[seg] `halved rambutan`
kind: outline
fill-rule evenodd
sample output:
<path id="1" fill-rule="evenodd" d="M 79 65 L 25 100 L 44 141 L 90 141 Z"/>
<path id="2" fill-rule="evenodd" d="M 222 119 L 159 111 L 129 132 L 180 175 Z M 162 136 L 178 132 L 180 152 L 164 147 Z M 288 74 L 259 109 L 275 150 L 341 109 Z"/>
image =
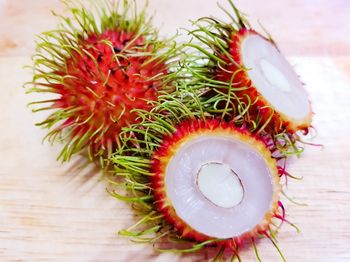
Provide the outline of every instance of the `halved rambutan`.
<path id="1" fill-rule="evenodd" d="M 55 30 L 43 33 L 37 45 L 37 53 L 34 57 L 34 75 L 30 92 L 45 93 L 50 93 L 54 95 L 53 99 L 30 103 L 35 104 L 49 103 L 49 105 L 32 110 L 37 111 L 51 109 L 55 111 L 38 125 L 50 129 L 48 140 L 64 140 L 66 144 L 59 157 L 63 160 L 69 160 L 72 154 L 87 148 L 91 159 L 97 156 L 107 157 L 119 144 L 119 135 L 122 128 L 136 122 L 136 114 L 131 111 L 136 108 L 146 110 L 151 110 L 150 101 L 156 101 L 160 92 L 171 90 L 171 81 L 170 62 L 174 56 L 175 48 L 172 42 L 159 40 L 157 32 L 151 25 L 151 20 L 145 15 L 145 10 L 137 12 L 135 2 L 121 1 L 101 1 L 96 10 L 90 12 L 82 6 L 68 5 L 74 18 L 62 17 L 64 22 Z"/>
<path id="2" fill-rule="evenodd" d="M 271 220 L 277 212 L 279 205 L 279 193 L 281 189 L 276 162 L 263 142 L 248 133 L 229 124 L 213 120 L 203 121 L 194 120 L 181 123 L 176 129 L 175 133 L 162 139 L 161 146 L 154 152 L 152 170 L 152 186 L 157 209 L 174 227 L 183 238 L 202 242 L 212 239 L 217 239 L 220 244 L 225 244 L 232 248 L 240 246 L 244 242 L 267 232 L 269 228 Z"/>
<path id="3" fill-rule="evenodd" d="M 292 67 L 281 53 L 272 39 L 263 36 L 252 29 L 246 20 L 237 9 L 229 0 L 236 14 L 236 19 L 231 16 L 232 22 L 228 23 L 212 18 L 201 18 L 196 24 L 198 28 L 190 33 L 200 41 L 199 45 L 189 44 L 202 52 L 190 58 L 195 61 L 199 58 L 206 61 L 202 67 L 195 66 L 191 68 L 194 78 L 198 79 L 201 85 L 211 89 L 207 93 L 209 100 L 216 102 L 216 109 L 227 110 L 228 102 L 222 101 L 226 99 L 233 102 L 237 108 L 232 117 L 242 116 L 244 123 L 248 125 L 251 130 L 266 131 L 271 134 L 278 134 L 285 130 L 291 134 L 299 130 L 307 130 L 311 124 L 312 111 L 308 97 L 302 83 Z M 211 98 L 222 95 L 226 97 L 219 102 Z"/>
<path id="4" fill-rule="evenodd" d="M 177 91 L 160 96 L 152 111 L 136 110 L 142 121 L 124 129 L 120 140 L 127 150 L 116 151 L 112 156 L 112 161 L 115 165 L 115 173 L 110 178 L 110 186 L 109 191 L 115 198 L 132 203 L 135 210 L 141 219 L 128 229 L 123 230 L 119 233 L 143 241 L 149 241 L 156 244 L 156 248 L 164 251 L 193 252 L 207 246 L 218 248 L 221 252 L 229 248 L 238 257 L 238 249 L 249 241 L 254 245 L 257 238 L 264 236 L 270 239 L 280 252 L 273 237 L 280 226 L 275 220 L 286 221 L 284 209 L 279 199 L 281 188 L 279 176 L 286 175 L 284 168 L 278 167 L 280 156 L 275 154 L 274 142 L 267 136 L 252 134 L 238 123 L 215 118 L 200 98 L 200 94 L 194 91 L 188 82 L 179 80 Z"/>

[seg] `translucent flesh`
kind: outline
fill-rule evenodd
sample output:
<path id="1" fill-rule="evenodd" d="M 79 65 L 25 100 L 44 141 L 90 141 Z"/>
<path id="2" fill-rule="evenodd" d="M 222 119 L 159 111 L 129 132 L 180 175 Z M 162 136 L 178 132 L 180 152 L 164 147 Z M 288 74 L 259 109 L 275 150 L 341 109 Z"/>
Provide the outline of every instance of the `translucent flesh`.
<path id="1" fill-rule="evenodd" d="M 301 121 L 309 115 L 311 110 L 310 107 L 307 94 L 304 89 L 301 82 L 291 66 L 284 57 L 273 44 L 262 37 L 258 35 L 249 35 L 243 39 L 241 51 L 243 65 L 248 69 L 248 75 L 252 82 L 262 96 L 272 105 L 274 109 L 283 114 L 298 121 Z"/>
<path id="2" fill-rule="evenodd" d="M 202 135 L 182 145 L 176 153 L 171 159 L 167 167 L 165 180 L 167 195 L 178 216 L 195 230 L 210 237 L 223 238 L 229 238 L 237 236 L 249 231 L 261 222 L 266 214 L 270 209 L 273 193 L 273 185 L 271 172 L 262 156 L 253 148 L 249 145 L 231 137 L 220 136 Z M 222 163 L 227 165 L 238 175 L 244 189 L 244 195 L 242 201 L 237 205 L 230 208 L 221 207 L 213 203 L 202 194 L 196 182 L 198 173 L 201 167 L 206 164 L 211 162 Z"/>

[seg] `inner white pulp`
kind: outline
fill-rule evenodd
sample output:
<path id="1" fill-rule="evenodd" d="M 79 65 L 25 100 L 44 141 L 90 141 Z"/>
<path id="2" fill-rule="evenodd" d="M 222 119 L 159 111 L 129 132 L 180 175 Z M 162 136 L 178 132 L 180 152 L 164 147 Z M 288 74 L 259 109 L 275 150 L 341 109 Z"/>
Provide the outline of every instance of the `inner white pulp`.
<path id="1" fill-rule="evenodd" d="M 202 194 L 209 200 L 213 203 L 220 207 L 226 208 L 230 208 L 235 206 L 239 204 L 242 200 L 243 196 L 243 188 L 241 183 L 237 175 L 232 171 L 228 165 L 221 163 L 209 163 L 202 166 L 199 171 L 197 178 L 197 184 Z"/>
<path id="2" fill-rule="evenodd" d="M 170 161 L 167 167 L 165 177 L 165 183 L 167 195 L 179 217 L 197 231 L 209 236 L 219 238 L 228 238 L 238 236 L 250 230 L 260 223 L 267 212 L 270 208 L 273 194 L 273 188 L 270 170 L 262 156 L 251 146 L 232 137 L 207 135 L 203 135 L 182 145 Z M 221 167 L 213 167 L 211 163 L 223 163 Z M 228 198 L 222 198 L 225 193 L 229 194 Z M 239 192 L 238 182 L 243 191 Z M 237 175 L 231 175 L 232 170 Z M 229 176 L 227 183 L 223 182 Z"/>
<path id="3" fill-rule="evenodd" d="M 248 70 L 248 77 L 252 80 L 253 84 L 265 99 L 279 112 L 297 121 L 301 121 L 307 117 L 310 113 L 311 108 L 310 107 L 307 94 L 303 87 L 301 82 L 292 67 L 274 45 L 259 35 L 248 35 L 243 41 L 241 51 L 243 64 Z"/>

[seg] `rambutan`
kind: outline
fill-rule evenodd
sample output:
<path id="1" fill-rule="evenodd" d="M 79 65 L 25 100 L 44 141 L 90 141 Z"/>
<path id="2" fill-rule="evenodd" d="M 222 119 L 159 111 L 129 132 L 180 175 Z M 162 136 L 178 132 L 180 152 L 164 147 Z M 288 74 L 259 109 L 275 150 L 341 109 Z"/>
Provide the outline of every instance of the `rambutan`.
<path id="1" fill-rule="evenodd" d="M 270 152 L 263 143 L 245 131 L 237 129 L 231 124 L 214 120 L 201 121 L 193 120 L 184 122 L 177 126 L 175 133 L 164 138 L 158 150 L 154 153 L 152 167 L 152 187 L 157 208 L 179 233 L 183 238 L 196 240 L 201 242 L 216 238 L 221 244 L 225 243 L 233 247 L 238 247 L 246 240 L 256 237 L 269 229 L 269 225 L 278 208 L 278 195 L 281 190 L 276 161 L 272 158 Z"/>
<path id="2" fill-rule="evenodd" d="M 156 248 L 164 251 L 187 252 L 195 251 L 207 246 L 216 247 L 219 251 L 230 250 L 237 256 L 240 248 L 247 244 L 255 244 L 257 239 L 261 237 L 269 238 L 283 257 L 273 237 L 280 226 L 275 220 L 286 221 L 284 208 L 279 199 L 281 189 L 280 178 L 285 172 L 283 167 L 279 167 L 279 158 L 270 152 L 273 147 L 270 140 L 250 133 L 245 127 L 217 118 L 209 113 L 197 94 L 186 81 L 180 80 L 176 91 L 159 97 L 151 111 L 135 110 L 142 121 L 124 129 L 120 140 L 124 148 L 112 155 L 112 161 L 115 165 L 115 176 L 110 177 L 110 194 L 123 201 L 131 202 L 141 218 L 134 226 L 120 232 L 120 234 L 156 243 Z M 173 243 L 174 238 L 182 243 Z M 164 249 L 164 244 L 172 247 Z M 165 244 L 167 238 L 171 243 Z M 183 243 L 190 245 L 184 248 Z"/>
<path id="3" fill-rule="evenodd" d="M 93 12 L 73 1 L 67 5 L 73 17 L 60 17 L 63 21 L 56 30 L 43 33 L 39 38 L 37 45 L 37 54 L 33 56 L 34 64 L 33 68 L 34 72 L 33 80 L 29 83 L 31 87 L 30 92 L 50 94 L 55 96 L 51 99 L 31 103 L 31 105 L 50 104 L 32 111 L 55 110 L 45 120 L 37 124 L 50 130 L 46 138 L 50 141 L 62 140 L 66 143 L 59 157 L 64 161 L 69 160 L 73 154 L 87 149 L 91 160 L 98 157 L 102 160 L 110 155 L 119 145 L 119 135 L 123 127 L 136 123 L 136 115 L 132 110 L 136 108 L 146 110 L 151 110 L 150 101 L 156 101 L 160 93 L 170 91 L 173 77 L 170 67 L 175 57 L 176 47 L 172 40 L 159 40 L 157 32 L 151 25 L 152 19 L 146 17 L 145 9 L 138 13 L 135 2 L 123 1 L 110 2 L 106 0 L 98 3 Z"/>
<path id="4" fill-rule="evenodd" d="M 292 134 L 299 130 L 307 131 L 311 124 L 312 113 L 308 96 L 301 81 L 291 66 L 281 53 L 270 36 L 265 37 L 253 30 L 246 19 L 233 4 L 231 0 L 229 0 L 236 16 L 232 15 L 226 10 L 225 11 L 233 21 L 227 23 L 214 18 L 202 18 L 193 24 L 198 27 L 189 33 L 198 40 L 198 44 L 190 43 L 189 46 L 200 52 L 194 52 L 189 59 L 193 61 L 201 61 L 201 64 L 191 62 L 188 67 L 197 81 L 197 85 L 207 88 L 205 97 L 210 103 L 214 103 L 217 110 L 226 110 L 226 118 L 236 118 L 241 117 L 242 123 L 247 126 L 253 132 L 264 132 L 275 135 L 285 132 Z"/>

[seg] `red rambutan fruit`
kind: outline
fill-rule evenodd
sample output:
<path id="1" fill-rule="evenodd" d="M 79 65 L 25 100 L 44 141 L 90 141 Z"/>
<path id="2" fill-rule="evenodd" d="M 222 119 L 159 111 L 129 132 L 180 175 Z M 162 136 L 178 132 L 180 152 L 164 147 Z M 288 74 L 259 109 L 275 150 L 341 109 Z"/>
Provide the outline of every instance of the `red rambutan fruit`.
<path id="1" fill-rule="evenodd" d="M 197 45 L 188 44 L 201 52 L 190 57 L 195 61 L 200 58 L 205 60 L 203 67 L 196 65 L 191 68 L 194 78 L 198 79 L 200 86 L 204 86 L 208 89 L 207 93 L 209 101 L 214 101 L 217 110 L 228 110 L 228 104 L 232 102 L 236 109 L 232 114 L 231 118 L 241 117 L 244 124 L 248 126 L 251 131 L 264 131 L 273 135 L 285 132 L 292 134 L 299 130 L 307 131 L 311 124 L 312 112 L 308 96 L 299 78 L 292 67 L 281 53 L 272 39 L 264 37 L 252 29 L 245 18 L 229 0 L 237 18 L 230 15 L 232 22 L 228 23 L 212 18 L 202 18 L 195 23 L 198 28 L 190 33 L 201 42 Z M 214 99 L 215 96 L 220 96 L 221 103 Z"/>
<path id="2" fill-rule="evenodd" d="M 279 205 L 279 194 L 281 190 L 276 162 L 263 142 L 242 129 L 238 129 L 231 124 L 214 120 L 189 120 L 180 124 L 174 133 L 163 138 L 161 145 L 155 152 L 153 158 L 153 167 L 152 186 L 157 209 L 183 238 L 203 242 L 216 239 L 219 244 L 227 246 L 233 249 L 252 239 L 268 232 L 272 218 L 278 213 Z"/>
<path id="3" fill-rule="evenodd" d="M 29 92 L 45 93 L 54 94 L 54 99 L 30 103 L 35 105 L 49 103 L 49 105 L 32 111 L 40 111 L 50 109 L 54 110 L 44 121 L 37 124 L 50 130 L 47 136 L 49 141 L 62 140 L 66 143 L 59 157 L 64 161 L 69 160 L 74 153 L 87 149 L 91 160 L 96 157 L 106 158 L 119 146 L 119 136 L 122 128 L 137 122 L 137 116 L 132 109 L 142 109 L 147 111 L 152 108 L 151 102 L 156 101 L 160 92 L 166 92 L 172 90 L 170 66 L 176 48 L 171 41 L 162 41 L 158 39 L 157 31 L 151 26 L 151 19 L 147 18 L 144 10 L 137 12 L 135 2 L 123 1 L 100 1 L 93 12 L 88 11 L 84 6 L 67 5 L 74 18 L 61 17 L 64 22 L 55 30 L 43 33 L 39 38 L 37 45 L 37 54 L 33 56 L 34 64 L 34 79 L 29 83 L 32 87 Z"/>
<path id="4" fill-rule="evenodd" d="M 141 241 L 148 240 L 155 244 L 155 248 L 163 251 L 186 252 L 193 252 L 208 246 L 220 249 L 219 253 L 229 249 L 239 258 L 238 250 L 251 243 L 255 248 L 256 240 L 262 237 L 269 238 L 282 256 L 273 235 L 280 227 L 280 222 L 287 222 L 283 206 L 279 199 L 279 194 L 282 190 L 280 177 L 288 174 L 280 157 L 270 136 L 264 136 L 250 133 L 247 128 L 218 118 L 209 113 L 209 109 L 188 82 L 180 80 L 177 91 L 161 96 L 152 111 L 136 110 L 143 122 L 137 123 L 126 129 L 120 141 L 125 145 L 132 144 L 136 147 L 129 147 L 127 152 L 114 152 L 111 159 L 115 166 L 115 178 L 111 177 L 109 191 L 113 197 L 133 204 L 134 209 L 141 218 L 130 228 L 120 231 L 121 235 L 128 236 Z M 123 184 L 119 181 L 123 177 Z"/>

